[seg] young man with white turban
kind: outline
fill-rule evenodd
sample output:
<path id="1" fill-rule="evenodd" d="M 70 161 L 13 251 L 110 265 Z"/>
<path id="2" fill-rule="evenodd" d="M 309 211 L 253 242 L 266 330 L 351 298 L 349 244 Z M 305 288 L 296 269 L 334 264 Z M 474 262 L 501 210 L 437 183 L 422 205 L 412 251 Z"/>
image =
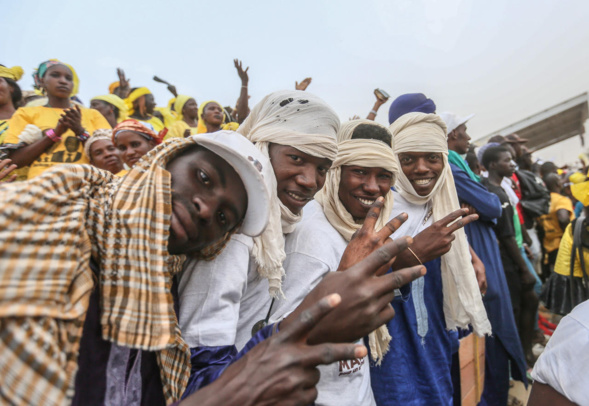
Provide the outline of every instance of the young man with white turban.
<path id="1" fill-rule="evenodd" d="M 270 216 L 269 225 L 261 236 L 254 238 L 238 235 L 231 239 L 223 253 L 212 261 L 190 260 L 186 266 L 179 285 L 180 299 L 180 324 L 185 338 L 191 349 L 193 372 L 186 394 L 215 380 L 234 358 L 238 349 L 243 348 L 253 336 L 252 330 L 260 319 L 259 312 L 268 313 L 268 298 L 282 298 L 283 261 L 286 257 L 284 249 L 284 235 L 293 232 L 302 215 L 302 209 L 323 186 L 329 169 L 337 153 L 336 135 L 339 127 L 339 120 L 335 112 L 322 100 L 308 92 L 294 91 L 280 91 L 268 95 L 254 107 L 250 115 L 239 128 L 239 132 L 255 144 L 262 154 L 270 158 L 272 168 L 264 172 L 270 195 Z M 349 306 L 346 300 L 340 309 Z M 350 317 L 350 325 L 355 321 Z"/>
<path id="2" fill-rule="evenodd" d="M 408 404 L 415 405 L 451 405 L 453 401 L 451 371 L 453 338 L 447 330 L 472 327 L 476 334 L 491 334 L 491 327 L 488 321 L 475 275 L 463 226 L 478 217 L 474 215 L 461 218 L 469 212 L 460 208 L 449 164 L 445 124 L 437 114 L 409 113 L 402 116 L 391 125 L 396 161 L 400 170 L 394 194 L 395 204 L 391 217 L 405 211 L 409 218 L 394 234 L 415 237 L 410 252 L 396 262 L 395 266 L 424 264 L 428 271 L 425 277 L 413 282 L 409 300 L 392 302 L 397 317 L 387 325 L 392 338 L 390 350 L 384 357 L 382 364 L 371 368 L 372 387 L 378 405 Z"/>

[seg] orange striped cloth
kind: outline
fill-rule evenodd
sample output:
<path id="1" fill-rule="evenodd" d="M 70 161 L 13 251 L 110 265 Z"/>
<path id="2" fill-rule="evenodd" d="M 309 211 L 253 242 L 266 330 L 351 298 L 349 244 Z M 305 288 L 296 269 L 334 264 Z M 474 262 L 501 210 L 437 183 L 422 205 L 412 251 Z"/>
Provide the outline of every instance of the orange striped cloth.
<path id="1" fill-rule="evenodd" d="M 123 346 L 156 352 L 165 396 L 168 403 L 178 400 L 184 391 L 190 372 L 190 354 L 178 328 L 171 292 L 172 277 L 180 270 L 184 257 L 168 255 L 167 247 L 171 214 L 171 176 L 165 167 L 170 158 L 179 151 L 195 143 L 191 138 L 171 140 L 153 149 L 122 178 L 88 165 L 58 165 L 30 181 L 0 186 L 0 320 L 0 403 L 21 404 L 60 405 L 69 403 L 72 399 L 79 347 L 85 316 L 94 282 L 89 263 L 91 255 L 100 265 L 101 321 L 103 338 Z"/>

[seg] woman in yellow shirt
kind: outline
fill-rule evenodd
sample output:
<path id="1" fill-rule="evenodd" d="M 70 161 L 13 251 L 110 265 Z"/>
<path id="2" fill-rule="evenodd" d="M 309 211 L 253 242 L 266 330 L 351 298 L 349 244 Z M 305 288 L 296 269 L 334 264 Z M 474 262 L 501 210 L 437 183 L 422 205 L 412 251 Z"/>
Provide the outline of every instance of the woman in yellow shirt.
<path id="1" fill-rule="evenodd" d="M 142 122 L 149 123 L 154 129 L 158 133 L 165 128 L 164 122 L 157 117 L 153 115 L 156 105 L 154 97 L 148 88 L 143 87 L 132 89 L 132 90 L 126 100 L 129 118 Z"/>
<path id="2" fill-rule="evenodd" d="M 1 144 L 5 136 L 6 131 L 8 127 L 8 121 L 19 106 L 22 98 L 22 93 L 20 88 L 16 82 L 22 77 L 23 71 L 21 67 L 17 66 L 10 68 L 0 65 L 0 144 Z"/>
<path id="3" fill-rule="evenodd" d="M 110 128 L 109 124 L 100 113 L 94 110 L 73 106 L 70 97 L 74 87 L 72 71 L 67 65 L 59 61 L 51 60 L 41 64 L 38 69 L 38 75 L 42 83 L 43 89 L 49 101 L 43 106 L 19 108 L 10 120 L 3 148 L 8 154 L 13 163 L 21 167 L 30 166 L 28 179 L 35 177 L 55 165 L 66 163 L 89 163 L 84 153 L 84 143 L 91 133 L 100 128 Z M 28 124 L 32 124 L 42 130 L 41 138 L 29 144 L 23 143 L 18 137 Z"/>
<path id="4" fill-rule="evenodd" d="M 199 109 L 197 103 L 194 98 L 184 95 L 178 95 L 174 104 L 174 109 L 178 115 L 178 119 L 170 128 L 168 133 L 164 139 L 175 138 L 184 138 L 197 133 L 198 125 L 198 117 Z"/>

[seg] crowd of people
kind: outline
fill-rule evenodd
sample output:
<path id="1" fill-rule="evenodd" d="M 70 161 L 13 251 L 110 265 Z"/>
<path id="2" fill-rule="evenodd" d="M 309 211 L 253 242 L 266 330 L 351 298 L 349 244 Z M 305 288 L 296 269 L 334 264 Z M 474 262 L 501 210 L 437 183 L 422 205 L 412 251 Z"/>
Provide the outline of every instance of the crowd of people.
<path id="1" fill-rule="evenodd" d="M 248 68 L 234 60 L 241 86 L 235 107 L 178 93 L 175 86 L 159 78 L 174 96 L 161 108 L 147 87 L 132 87 L 123 70 L 117 69 L 118 79 L 86 105 L 77 96 L 80 78 L 71 65 L 55 59 L 43 62 L 33 71 L 34 90 L 21 90 L 22 67 L 0 68 L 0 400 L 13 405 L 398 405 L 461 405 L 460 342 L 472 333 L 485 339 L 484 385 L 476 400 L 482 405 L 522 405 L 509 391 L 513 381 L 534 382 L 529 405 L 587 404 L 583 350 L 587 348 L 589 279 L 585 264 L 589 259 L 589 183 L 586 166 L 573 170 L 537 160 L 518 134 L 498 135 L 479 147 L 470 142 L 466 124 L 474 117 L 437 111 L 436 103 L 421 93 L 399 95 L 389 104 L 389 128 L 373 121 L 390 96 L 377 88 L 375 104 L 364 120 L 356 117 L 344 123 L 323 99 L 307 91 L 311 78 L 296 83 L 295 90 L 273 91 L 250 109 Z"/>

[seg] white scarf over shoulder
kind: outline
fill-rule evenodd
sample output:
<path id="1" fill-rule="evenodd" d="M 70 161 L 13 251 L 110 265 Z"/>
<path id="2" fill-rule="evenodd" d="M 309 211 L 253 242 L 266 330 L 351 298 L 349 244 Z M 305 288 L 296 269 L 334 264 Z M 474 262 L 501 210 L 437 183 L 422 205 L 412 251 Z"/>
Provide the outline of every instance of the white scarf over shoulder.
<path id="1" fill-rule="evenodd" d="M 446 125 L 437 114 L 410 113 L 402 116 L 389 127 L 394 138 L 395 154 L 398 166 L 402 168 L 398 156 L 404 152 L 427 152 L 442 153 L 444 168 L 432 192 L 426 196 L 419 196 L 401 169 L 395 189 L 409 202 L 416 205 L 422 205 L 431 200 L 432 204 L 434 222 L 443 218 L 460 207 L 452 173 L 447 159 L 448 155 L 446 132 Z M 462 228 L 454 232 L 455 238 L 449 252 L 441 257 L 441 272 L 443 288 L 445 322 L 448 329 L 465 328 L 470 324 L 478 335 L 491 334 L 491 326 L 488 320 L 470 259 L 469 248 L 465 232 Z"/>
<path id="2" fill-rule="evenodd" d="M 334 110 L 318 97 L 308 92 L 284 90 L 269 94 L 253 108 L 250 114 L 236 131 L 252 141 L 269 159 L 269 144 L 273 143 L 293 147 L 304 153 L 317 157 L 326 158 L 332 161 L 336 159 L 337 149 L 336 136 L 340 121 Z M 254 239 L 253 255 L 256 260 L 259 275 L 269 280 L 269 291 L 272 298 L 282 295 L 281 285 L 284 274 L 283 263 L 286 257 L 284 250 L 284 234 L 291 233 L 303 216 L 294 214 L 277 198 L 277 184 L 275 174 L 270 166 L 264 174 L 270 196 L 270 213 L 268 226 L 262 234 Z"/>
<path id="3" fill-rule="evenodd" d="M 383 141 L 372 139 L 352 139 L 353 131 L 361 124 L 373 125 L 387 129 L 373 121 L 361 119 L 347 122 L 342 125 L 338 133 L 338 154 L 330 169 L 323 189 L 316 196 L 317 202 L 321 205 L 330 224 L 349 242 L 355 232 L 362 227 L 362 222 L 356 222 L 347 210 L 339 198 L 339 187 L 341 179 L 341 167 L 351 165 L 372 168 L 376 167 L 385 169 L 393 173 L 392 187 L 398 174 L 398 168 L 392 147 L 386 145 Z M 372 358 L 379 366 L 383 357 L 388 351 L 391 337 L 385 324 L 369 334 L 369 345 Z M 384 206 L 374 228 L 379 231 L 386 225 L 393 207 L 393 194 L 390 190 L 385 196 Z"/>

